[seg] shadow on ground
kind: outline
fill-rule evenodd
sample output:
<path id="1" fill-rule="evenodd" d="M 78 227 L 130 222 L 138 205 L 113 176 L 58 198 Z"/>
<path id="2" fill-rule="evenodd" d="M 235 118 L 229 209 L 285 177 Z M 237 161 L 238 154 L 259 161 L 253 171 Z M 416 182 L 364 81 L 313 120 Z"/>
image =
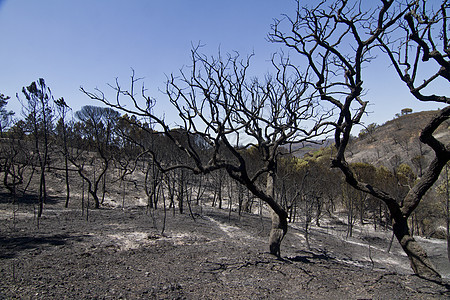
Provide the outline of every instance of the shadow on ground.
<path id="1" fill-rule="evenodd" d="M 311 263 L 315 263 L 317 260 L 328 261 L 335 259 L 335 258 L 326 254 L 321 253 L 319 254 L 311 252 L 307 252 L 307 255 L 300 255 L 293 257 L 288 257 L 286 258 L 287 260 L 292 262 Z"/>
<path id="2" fill-rule="evenodd" d="M 39 249 L 45 246 L 61 246 L 66 245 L 69 240 L 80 240 L 82 236 L 72 237 L 74 236 L 56 234 L 56 235 L 36 237 L 30 236 L 14 237 L 10 237 L 0 236 L 0 259 L 4 259 L 13 258 L 17 256 L 21 252 L 28 250 Z"/>
<path id="3" fill-rule="evenodd" d="M 9 204 L 14 203 L 18 204 L 29 205 L 38 204 L 39 202 L 39 197 L 38 195 L 28 194 L 22 195 L 22 193 L 19 193 L 15 199 L 14 198 L 11 194 L 2 192 L 4 193 L 0 193 L 0 203 L 3 204 Z M 60 197 L 47 196 L 45 203 L 46 204 L 54 205 L 55 204 L 56 204 L 63 199 Z"/>

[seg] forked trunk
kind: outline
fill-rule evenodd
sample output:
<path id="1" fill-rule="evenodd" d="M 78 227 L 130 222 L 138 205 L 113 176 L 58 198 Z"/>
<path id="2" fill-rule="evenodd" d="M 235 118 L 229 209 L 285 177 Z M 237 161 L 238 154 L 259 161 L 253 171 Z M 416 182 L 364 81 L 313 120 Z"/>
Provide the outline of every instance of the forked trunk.
<path id="1" fill-rule="evenodd" d="M 93 198 L 94 200 L 94 207 L 95 209 L 99 209 L 100 207 L 100 200 L 97 194 L 97 192 L 93 191 L 90 190 L 89 192 Z"/>
<path id="2" fill-rule="evenodd" d="M 388 194 L 372 186 L 358 182 L 355 178 L 354 175 L 346 162 L 334 160 L 332 165 L 339 167 L 343 172 L 346 177 L 346 181 L 352 186 L 361 191 L 372 194 L 382 200 L 387 206 L 390 212 L 393 228 L 393 232 L 409 259 L 412 269 L 417 276 L 433 280 L 439 280 L 441 277 L 429 259 L 425 251 L 413 237 L 410 232 L 408 225 L 408 218 L 417 206 L 425 193 L 436 181 L 444 165 L 437 157 L 431 164 L 427 172 L 409 192 L 403 200 L 401 207 L 396 200 Z M 443 161 L 444 164 L 448 161 Z"/>

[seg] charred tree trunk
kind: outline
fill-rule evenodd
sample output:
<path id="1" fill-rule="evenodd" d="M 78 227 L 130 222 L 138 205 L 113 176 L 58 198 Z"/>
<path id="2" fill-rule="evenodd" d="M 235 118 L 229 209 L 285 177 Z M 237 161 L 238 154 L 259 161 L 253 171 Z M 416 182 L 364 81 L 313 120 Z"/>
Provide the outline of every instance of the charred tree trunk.
<path id="1" fill-rule="evenodd" d="M 410 261 L 411 266 L 415 274 L 419 275 L 418 276 L 430 279 L 438 279 L 441 277 L 428 257 L 426 252 L 420 245 L 413 237 L 410 233 L 407 218 L 400 215 L 396 215 L 392 217 L 393 225 L 393 231 L 402 248 L 407 255 Z"/>
<path id="2" fill-rule="evenodd" d="M 218 198 L 218 208 L 221 209 L 222 209 L 222 199 L 223 201 L 222 196 L 222 178 L 223 177 L 219 176 L 218 187 L 218 194 L 217 192 Z"/>
<path id="3" fill-rule="evenodd" d="M 310 244 L 309 241 L 309 228 L 310 220 L 307 219 L 305 222 L 305 238 L 306 246 L 308 251 L 311 250 Z"/>
<path id="4" fill-rule="evenodd" d="M 62 97 L 57 104 L 57 106 L 59 102 L 62 107 L 62 113 L 63 115 L 61 120 L 62 120 L 63 147 L 63 151 L 65 168 L 65 175 L 66 193 L 65 208 L 68 208 L 69 204 L 70 196 L 70 188 L 69 167 L 69 161 L 68 157 L 69 155 L 68 151 L 67 131 L 65 121 L 65 110 L 67 106 L 66 105 Z"/>
<path id="5" fill-rule="evenodd" d="M 410 232 L 408 224 L 408 218 L 417 206 L 426 190 L 428 190 L 431 182 L 435 182 L 434 177 L 440 174 L 435 172 L 435 168 L 439 168 L 439 159 L 435 159 L 428 171 L 429 179 L 426 175 L 414 186 L 403 200 L 402 207 L 394 198 L 370 185 L 356 181 L 352 172 L 345 162 L 341 162 L 333 161 L 334 166 L 340 167 L 346 177 L 347 182 L 356 189 L 370 193 L 386 203 L 388 208 L 393 226 L 393 232 L 409 259 L 412 268 L 415 274 L 421 277 L 434 280 L 441 279 L 439 274 L 428 257 L 425 251 L 413 237 Z"/>
<path id="6" fill-rule="evenodd" d="M 288 226 L 287 217 L 287 213 L 281 208 L 277 211 L 272 208 L 271 217 L 272 221 L 272 225 L 269 238 L 269 245 L 270 253 L 278 257 L 281 257 L 281 244 L 283 239 L 287 232 Z M 267 179 L 267 195 L 270 195 L 274 202 L 275 188 L 275 172 L 269 172 Z"/>
<path id="7" fill-rule="evenodd" d="M 98 188 L 99 179 L 93 182 L 85 173 L 84 175 L 84 164 L 78 164 L 74 159 L 70 158 L 69 159 L 73 165 L 77 168 L 78 175 L 83 179 L 83 185 L 85 181 L 88 185 L 88 194 L 92 195 L 92 196 L 94 200 L 94 208 L 99 210 L 100 206 L 100 200 L 97 194 Z M 95 163 L 94 166 L 94 181 L 95 179 Z"/>
<path id="8" fill-rule="evenodd" d="M 320 218 L 322 214 L 322 208 L 323 202 L 321 198 L 320 197 L 316 197 L 316 226 L 319 227 L 320 227 Z"/>
<path id="9" fill-rule="evenodd" d="M 447 257 L 450 263 L 450 201 L 449 184 L 448 167 L 448 163 L 445 168 L 445 183 L 446 203 L 446 210 L 445 214 L 446 220 L 446 229 L 447 249 Z"/>
<path id="10" fill-rule="evenodd" d="M 65 174 L 66 192 L 66 197 L 65 206 L 67 209 L 69 205 L 70 195 L 70 184 L 69 173 L 69 169 L 67 149 L 65 149 L 64 160 L 65 158 Z"/>
<path id="11" fill-rule="evenodd" d="M 184 174 L 183 170 L 181 170 L 177 177 L 178 181 L 178 188 L 177 195 L 178 207 L 180 214 L 183 214 L 184 210 L 184 196 L 185 198 L 184 191 L 185 191 L 184 186 Z"/>
<path id="12" fill-rule="evenodd" d="M 91 189 L 89 192 L 92 196 L 94 200 L 94 207 L 95 209 L 99 209 L 100 207 L 100 200 L 97 195 L 97 193 L 92 191 Z"/>
<path id="13" fill-rule="evenodd" d="M 281 257 L 281 244 L 283 239 L 287 232 L 288 225 L 287 220 L 287 215 L 281 215 L 272 210 L 272 225 L 269 238 L 269 245 L 270 253 L 278 257 Z"/>
<path id="14" fill-rule="evenodd" d="M 38 219 L 42 216 L 44 204 L 46 201 L 47 195 L 46 190 L 45 171 L 45 166 L 44 164 L 41 168 L 40 179 L 39 198 L 39 204 L 38 215 Z"/>
<path id="15" fill-rule="evenodd" d="M 153 204 L 151 191 L 149 191 L 149 185 L 148 185 L 150 170 L 150 162 L 147 166 L 145 174 L 144 184 L 144 188 L 147 198 L 147 207 L 148 209 L 152 209 L 153 208 Z"/>

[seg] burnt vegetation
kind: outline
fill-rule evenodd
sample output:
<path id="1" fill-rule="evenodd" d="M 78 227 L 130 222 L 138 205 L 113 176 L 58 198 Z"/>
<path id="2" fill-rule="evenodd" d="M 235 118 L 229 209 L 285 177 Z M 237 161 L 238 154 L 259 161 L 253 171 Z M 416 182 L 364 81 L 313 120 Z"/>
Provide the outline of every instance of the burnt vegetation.
<path id="1" fill-rule="evenodd" d="M 201 47 L 192 49 L 190 67 L 168 77 L 164 95 L 178 116 L 177 120 L 167 120 L 157 113 L 158 101 L 147 94 L 142 80 L 132 74 L 126 88 L 117 80 L 108 91 L 81 89 L 82 94 L 96 101 L 74 113 L 63 98 L 55 99 L 43 78 L 23 88 L 17 96 L 23 108 L 21 117 L 5 109 L 10 97 L 0 94 L 0 167 L 3 190 L 1 196 L 2 226 L 9 229 L 2 233 L 2 259 L 13 261 L 18 253 L 49 246 L 59 247 L 84 240 L 84 235 L 70 236 L 66 231 L 46 236 L 38 235 L 57 208 L 63 209 L 64 226 L 71 226 L 69 220 L 84 228 L 95 216 L 117 223 L 119 208 L 130 211 L 139 222 L 129 226 L 143 226 L 142 216 L 149 223 L 148 240 L 156 240 L 163 249 L 171 219 L 187 223 L 193 235 L 182 242 L 190 246 L 209 243 L 204 238 L 208 220 L 226 232 L 233 254 L 245 251 L 244 233 L 231 221 L 239 220 L 238 224 L 256 236 L 267 235 L 269 255 L 257 253 L 253 249 L 233 262 L 215 260 L 210 253 L 201 258 L 209 277 L 217 279 L 219 273 L 231 276 L 249 267 L 260 276 L 260 266 L 270 266 L 272 279 L 290 277 L 286 272 L 301 271 L 310 279 L 301 285 L 306 289 L 311 282 L 317 289 L 317 273 L 301 265 L 311 263 L 336 267 L 337 260 L 314 244 L 321 228 L 342 228 L 346 238 L 352 238 L 356 228 L 370 228 L 376 232 L 391 232 L 408 258 L 413 274 L 437 283 L 436 290 L 447 288 L 434 264 L 416 237 L 448 239 L 449 246 L 449 130 L 450 101 L 447 95 L 436 95 L 431 88 L 433 81 L 448 85 L 450 78 L 447 1 L 434 6 L 421 1 L 381 1 L 368 7 L 353 1 L 323 1 L 310 7 L 299 3 L 294 13 L 274 22 L 268 39 L 291 49 L 292 57 L 276 54 L 271 59 L 273 73 L 262 78 L 248 76 L 252 58 L 233 55 L 210 57 L 201 53 Z M 440 111 L 414 113 L 407 107 L 392 120 L 382 125 L 364 123 L 367 106 L 363 80 L 366 64 L 376 62 L 379 55 L 387 56 L 399 80 L 399 88 L 407 88 L 418 101 L 443 103 Z M 291 245 L 286 245 L 290 256 L 283 255 L 283 241 L 292 239 L 287 232 L 292 230 L 301 232 L 304 237 L 302 255 L 292 255 Z M 153 287 L 149 293 L 156 297 L 184 297 L 182 284 L 166 287 Z M 374 286 L 386 279 L 385 274 L 369 280 Z M 431 65 L 432 75 L 420 71 L 424 64 Z M 370 246 L 377 243 L 376 237 L 365 236 Z M 23 225 L 24 213 L 31 213 L 28 225 Z M 24 237 L 15 231 L 16 227 L 29 231 Z M 196 239 L 195 230 L 202 232 L 203 237 Z M 445 297 L 445 291 L 432 295 Z M 96 258 L 100 253 L 86 252 Z M 14 264 L 13 283 L 17 279 Z M 342 297 L 358 295 L 342 293 Z M 367 290 L 362 296 L 371 296 Z"/>

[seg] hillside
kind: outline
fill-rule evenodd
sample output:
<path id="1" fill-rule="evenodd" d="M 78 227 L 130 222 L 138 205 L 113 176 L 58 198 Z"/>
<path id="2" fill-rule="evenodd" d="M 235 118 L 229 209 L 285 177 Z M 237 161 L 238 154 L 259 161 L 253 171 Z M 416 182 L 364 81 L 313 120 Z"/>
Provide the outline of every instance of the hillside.
<path id="1" fill-rule="evenodd" d="M 402 163 L 409 164 L 418 175 L 429 162 L 433 154 L 431 148 L 419 142 L 419 135 L 421 131 L 437 111 L 424 111 L 401 116 L 371 130 L 363 136 L 359 138 L 355 138 L 348 148 L 347 157 L 350 162 L 363 162 L 373 164 L 377 166 L 382 165 L 391 168 Z M 449 128 L 450 124 L 448 122 L 437 130 L 435 136 L 445 143 L 450 143 L 450 132 Z"/>

